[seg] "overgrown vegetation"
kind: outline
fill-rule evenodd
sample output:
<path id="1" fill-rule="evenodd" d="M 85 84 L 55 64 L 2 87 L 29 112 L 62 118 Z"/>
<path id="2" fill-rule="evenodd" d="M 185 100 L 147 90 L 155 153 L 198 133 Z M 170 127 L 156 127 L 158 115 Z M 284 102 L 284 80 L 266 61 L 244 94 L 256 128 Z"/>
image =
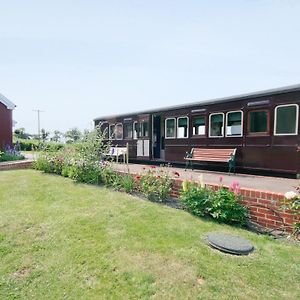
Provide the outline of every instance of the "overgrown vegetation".
<path id="1" fill-rule="evenodd" d="M 187 208 L 189 212 L 197 216 L 209 216 L 220 222 L 230 223 L 245 224 L 248 217 L 248 212 L 247 208 L 239 203 L 241 197 L 239 193 L 239 186 L 237 182 L 233 182 L 229 189 L 224 188 L 221 184 L 217 190 L 213 190 L 210 188 L 205 186 L 201 178 L 199 182 L 184 181 L 182 187 L 180 194 L 180 198 Z"/>
<path id="2" fill-rule="evenodd" d="M 172 179 L 169 174 L 170 173 L 161 169 L 158 170 L 155 166 L 152 166 L 137 178 L 139 181 L 139 186 L 140 190 L 149 200 L 154 201 L 158 201 L 162 202 L 166 200 L 170 195 L 172 188 Z"/>
<path id="3" fill-rule="evenodd" d="M 11 148 L 7 148 L 3 151 L 4 152 L 0 151 L 0 162 L 15 161 L 24 159 L 24 157 L 20 152 L 15 150 L 16 149 Z"/>
<path id="4" fill-rule="evenodd" d="M 283 202 L 282 207 L 283 210 L 287 210 L 293 215 L 294 215 L 296 220 L 293 225 L 293 231 L 292 233 L 295 238 L 299 238 L 300 236 L 300 184 L 296 189 L 297 193 L 292 191 L 288 192 L 285 194 L 285 198 Z"/>
<path id="5" fill-rule="evenodd" d="M 103 138 L 99 128 L 96 128 L 95 130 L 85 134 L 85 138 L 79 143 L 70 144 L 61 149 L 56 151 L 51 148 L 44 148 L 40 154 L 35 164 L 35 168 L 43 171 L 47 173 L 53 173 L 68 177 L 79 182 L 94 184 L 103 184 L 117 190 L 124 191 L 128 193 L 135 191 L 140 192 L 145 195 L 149 200 L 162 202 L 167 199 L 170 195 L 172 184 L 171 178 L 168 174 L 168 172 L 158 171 L 152 167 L 138 178 L 134 178 L 129 174 L 121 174 L 113 170 L 108 160 L 101 160 L 109 150 L 110 145 L 103 142 Z"/>

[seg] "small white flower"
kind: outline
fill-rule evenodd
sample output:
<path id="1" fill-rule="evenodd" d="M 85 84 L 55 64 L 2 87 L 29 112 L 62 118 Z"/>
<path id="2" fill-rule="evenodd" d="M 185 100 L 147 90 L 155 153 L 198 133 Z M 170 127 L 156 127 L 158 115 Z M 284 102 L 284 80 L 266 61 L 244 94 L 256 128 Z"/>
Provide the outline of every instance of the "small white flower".
<path id="1" fill-rule="evenodd" d="M 297 193 L 294 192 L 294 191 L 290 191 L 285 193 L 285 198 L 289 200 L 293 199 L 298 197 Z"/>

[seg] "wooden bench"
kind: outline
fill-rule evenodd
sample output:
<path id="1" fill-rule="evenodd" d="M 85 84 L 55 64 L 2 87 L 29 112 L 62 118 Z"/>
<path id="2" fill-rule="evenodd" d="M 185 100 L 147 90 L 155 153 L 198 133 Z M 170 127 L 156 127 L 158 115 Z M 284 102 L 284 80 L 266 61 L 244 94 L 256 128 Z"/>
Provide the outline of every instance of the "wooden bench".
<path id="1" fill-rule="evenodd" d="M 193 162 L 196 161 L 217 162 L 221 162 L 228 163 L 229 169 L 229 173 L 233 170 L 235 174 L 235 160 L 236 148 L 230 149 L 226 149 L 196 148 L 192 148 L 191 152 L 187 152 L 185 157 L 184 158 L 186 161 L 186 165 L 185 170 L 187 169 L 190 164 L 192 168 L 193 171 Z"/>

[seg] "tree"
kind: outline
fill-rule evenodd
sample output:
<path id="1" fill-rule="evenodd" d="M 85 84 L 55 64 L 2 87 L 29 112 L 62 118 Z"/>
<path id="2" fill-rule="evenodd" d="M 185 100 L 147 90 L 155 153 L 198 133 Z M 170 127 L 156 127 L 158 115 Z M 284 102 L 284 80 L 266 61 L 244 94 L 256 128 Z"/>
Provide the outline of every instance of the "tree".
<path id="1" fill-rule="evenodd" d="M 44 143 L 47 139 L 50 133 L 45 130 L 46 129 L 41 129 L 41 138 Z"/>
<path id="2" fill-rule="evenodd" d="M 17 128 L 19 129 L 15 129 L 14 133 L 17 138 L 24 139 L 29 139 L 30 137 L 30 136 L 27 132 L 26 134 L 25 128 Z"/>
<path id="3" fill-rule="evenodd" d="M 55 142 L 60 142 L 61 138 L 63 134 L 63 133 L 57 130 L 55 130 L 54 133 L 53 137 L 50 139 Z"/>
<path id="4" fill-rule="evenodd" d="M 68 143 L 72 143 L 77 142 L 81 140 L 82 134 L 78 128 L 75 127 L 69 130 L 65 133 L 66 142 Z"/>

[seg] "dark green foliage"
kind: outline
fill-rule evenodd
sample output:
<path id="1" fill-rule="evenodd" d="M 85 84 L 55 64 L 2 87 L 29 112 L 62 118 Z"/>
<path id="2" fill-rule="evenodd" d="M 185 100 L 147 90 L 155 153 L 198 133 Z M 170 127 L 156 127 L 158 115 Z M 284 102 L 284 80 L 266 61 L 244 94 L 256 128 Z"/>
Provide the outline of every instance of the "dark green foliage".
<path id="1" fill-rule="evenodd" d="M 22 155 L 17 155 L 9 153 L 1 152 L 0 153 L 0 162 L 13 161 L 15 161 L 24 159 L 24 156 Z"/>
<path id="2" fill-rule="evenodd" d="M 221 222 L 228 223 L 232 223 L 245 224 L 248 216 L 248 212 L 247 208 L 243 206 L 239 203 L 240 197 L 235 191 L 231 191 L 221 186 L 218 190 L 214 191 L 199 184 L 198 183 L 185 181 L 183 184 L 183 187 L 180 193 L 180 198 L 186 207 L 188 211 L 197 216 L 210 216 L 215 219 Z"/>
<path id="3" fill-rule="evenodd" d="M 142 193 L 150 200 L 153 201 L 162 202 L 166 200 L 170 195 L 172 188 L 172 180 L 168 172 L 163 172 L 165 171 L 161 170 L 157 173 L 155 166 L 153 166 L 145 173 L 140 176 L 139 181 L 139 188 Z"/>
<path id="4" fill-rule="evenodd" d="M 204 216 L 209 214 L 211 210 L 212 206 L 211 198 L 212 194 L 211 190 L 207 188 L 205 188 L 195 182 L 191 182 L 185 181 L 183 184 L 183 188 L 180 193 L 180 199 L 184 204 L 188 210 L 188 211 L 197 216 Z"/>

